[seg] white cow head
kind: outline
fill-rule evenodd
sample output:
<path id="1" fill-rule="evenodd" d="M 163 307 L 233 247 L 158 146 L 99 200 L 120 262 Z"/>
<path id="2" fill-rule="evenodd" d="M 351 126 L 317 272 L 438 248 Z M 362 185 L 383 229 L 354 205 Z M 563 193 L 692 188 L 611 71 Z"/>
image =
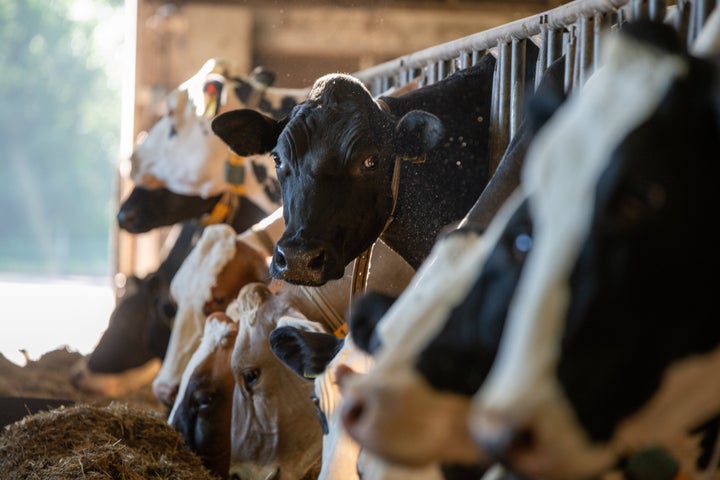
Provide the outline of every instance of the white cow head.
<path id="1" fill-rule="evenodd" d="M 131 158 L 131 178 L 137 187 L 155 189 L 163 187 L 176 194 L 206 198 L 220 194 L 239 184 L 226 172 L 239 169 L 243 171 L 233 175 L 241 177 L 242 183 L 238 191 L 252 200 L 267 213 L 280 206 L 274 163 L 270 155 L 258 155 L 245 159 L 231 153 L 226 146 L 211 130 L 210 123 L 214 116 L 224 110 L 240 108 L 257 108 L 262 111 L 260 96 L 268 96 L 268 86 L 252 78 L 241 76 L 233 65 L 226 60 L 213 58 L 207 61 L 199 71 L 167 96 L 165 113 L 146 135 L 142 136 Z M 256 93 L 241 101 L 236 94 L 239 85 Z M 305 90 L 296 90 L 291 101 L 297 102 L 303 97 Z"/>
<path id="2" fill-rule="evenodd" d="M 325 331 L 320 324 L 308 320 L 282 295 L 273 294 L 265 284 L 255 283 L 243 287 L 237 298 L 235 306 L 239 329 L 231 361 L 232 372 L 236 383 L 233 402 L 231 434 L 232 449 L 231 458 L 231 473 L 245 480 L 262 480 L 270 478 L 281 480 L 295 480 L 303 478 L 312 470 L 316 474 L 320 464 L 322 445 L 322 432 L 311 401 L 312 383 L 297 376 L 274 355 L 270 347 L 269 336 L 275 328 L 289 325 L 309 331 Z"/>

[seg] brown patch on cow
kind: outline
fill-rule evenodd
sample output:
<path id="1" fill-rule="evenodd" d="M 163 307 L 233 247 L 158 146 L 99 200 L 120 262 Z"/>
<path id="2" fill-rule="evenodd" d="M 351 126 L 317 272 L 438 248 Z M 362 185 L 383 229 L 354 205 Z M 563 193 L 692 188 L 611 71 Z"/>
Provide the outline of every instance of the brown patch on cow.
<path id="1" fill-rule="evenodd" d="M 0 436 L 0 469 L 7 478 L 52 478 L 58 480 L 74 480 L 80 478 L 120 478 L 124 479 L 149 478 L 181 480 L 206 480 L 216 479 L 202 464 L 199 458 L 187 449 L 179 433 L 166 424 L 163 416 L 131 408 L 126 405 L 112 404 L 105 407 L 86 405 L 62 407 L 28 416 L 22 420 L 8 426 Z"/>
<path id="2" fill-rule="evenodd" d="M 236 241 L 235 255 L 230 259 L 217 276 L 215 283 L 211 290 L 210 299 L 204 304 L 203 313 L 209 315 L 214 312 L 225 311 L 230 302 L 236 298 L 241 288 L 248 283 L 257 282 L 268 283 L 270 279 L 269 271 L 264 255 L 244 242 Z"/>

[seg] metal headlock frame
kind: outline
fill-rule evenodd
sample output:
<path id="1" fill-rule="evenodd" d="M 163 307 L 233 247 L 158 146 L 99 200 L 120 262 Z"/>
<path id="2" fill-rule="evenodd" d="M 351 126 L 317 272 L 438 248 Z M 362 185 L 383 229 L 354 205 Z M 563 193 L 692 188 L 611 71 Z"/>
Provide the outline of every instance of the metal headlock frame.
<path id="1" fill-rule="evenodd" d="M 525 93 L 525 53 L 528 39 L 539 47 L 539 53 L 535 71 L 535 89 L 546 67 L 564 54 L 566 58 L 564 85 L 567 92 L 582 86 L 598 66 L 598 37 L 608 29 L 615 30 L 626 21 L 641 18 L 660 19 L 674 26 L 688 45 L 692 44 L 705 21 L 720 0 L 680 0 L 673 2 L 653 0 L 576 0 L 557 8 L 494 28 L 403 56 L 352 74 L 369 88 L 373 95 L 378 95 L 392 87 L 402 86 L 417 77 L 424 74 L 423 84 L 428 85 L 436 82 L 456 71 L 476 64 L 485 53 L 489 52 L 497 58 L 493 87 L 490 124 L 491 145 L 490 158 L 490 172 L 494 173 L 497 164 L 520 124 Z"/>

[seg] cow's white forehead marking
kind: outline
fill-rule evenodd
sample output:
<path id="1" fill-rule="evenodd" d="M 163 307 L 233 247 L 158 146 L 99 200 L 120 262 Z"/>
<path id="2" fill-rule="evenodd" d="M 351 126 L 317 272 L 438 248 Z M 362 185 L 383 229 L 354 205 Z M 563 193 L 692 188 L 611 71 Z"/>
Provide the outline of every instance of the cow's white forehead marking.
<path id="1" fill-rule="evenodd" d="M 197 348 L 190 358 L 181 378 L 180 384 L 177 395 L 168 419 L 168 424 L 172 424 L 176 414 L 186 393 L 190 379 L 198 366 L 214 351 L 224 338 L 237 330 L 237 326 L 235 321 L 228 322 L 217 317 L 209 317 L 206 321 L 202 337 Z"/>
<path id="2" fill-rule="evenodd" d="M 179 304 L 188 302 L 197 310 L 202 312 L 205 302 L 211 300 L 211 289 L 215 284 L 218 275 L 236 254 L 236 232 L 232 227 L 226 224 L 216 224 L 205 227 L 197 244 L 186 258 L 171 282 L 170 289 L 171 294 Z"/>
<path id="3" fill-rule="evenodd" d="M 178 304 L 178 308 L 166 353 L 155 383 L 164 382 L 172 385 L 179 383 L 188 361 L 198 344 L 205 318 L 203 311 L 205 302 L 210 300 L 212 288 L 219 273 L 235 254 L 235 244 L 236 232 L 227 224 L 218 224 L 206 227 L 197 244 L 185 260 L 171 282 L 170 289 L 171 294 Z"/>

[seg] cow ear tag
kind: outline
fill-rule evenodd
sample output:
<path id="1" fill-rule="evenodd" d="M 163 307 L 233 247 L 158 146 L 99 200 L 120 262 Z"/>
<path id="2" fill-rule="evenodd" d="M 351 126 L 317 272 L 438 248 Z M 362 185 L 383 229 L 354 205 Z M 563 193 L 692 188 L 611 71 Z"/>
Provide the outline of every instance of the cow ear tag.
<path id="1" fill-rule="evenodd" d="M 223 89 L 223 83 L 218 80 L 209 80 L 204 84 L 203 89 L 205 110 L 203 116 L 207 118 L 212 118 L 217 115 L 220 109 L 222 89 Z"/>

